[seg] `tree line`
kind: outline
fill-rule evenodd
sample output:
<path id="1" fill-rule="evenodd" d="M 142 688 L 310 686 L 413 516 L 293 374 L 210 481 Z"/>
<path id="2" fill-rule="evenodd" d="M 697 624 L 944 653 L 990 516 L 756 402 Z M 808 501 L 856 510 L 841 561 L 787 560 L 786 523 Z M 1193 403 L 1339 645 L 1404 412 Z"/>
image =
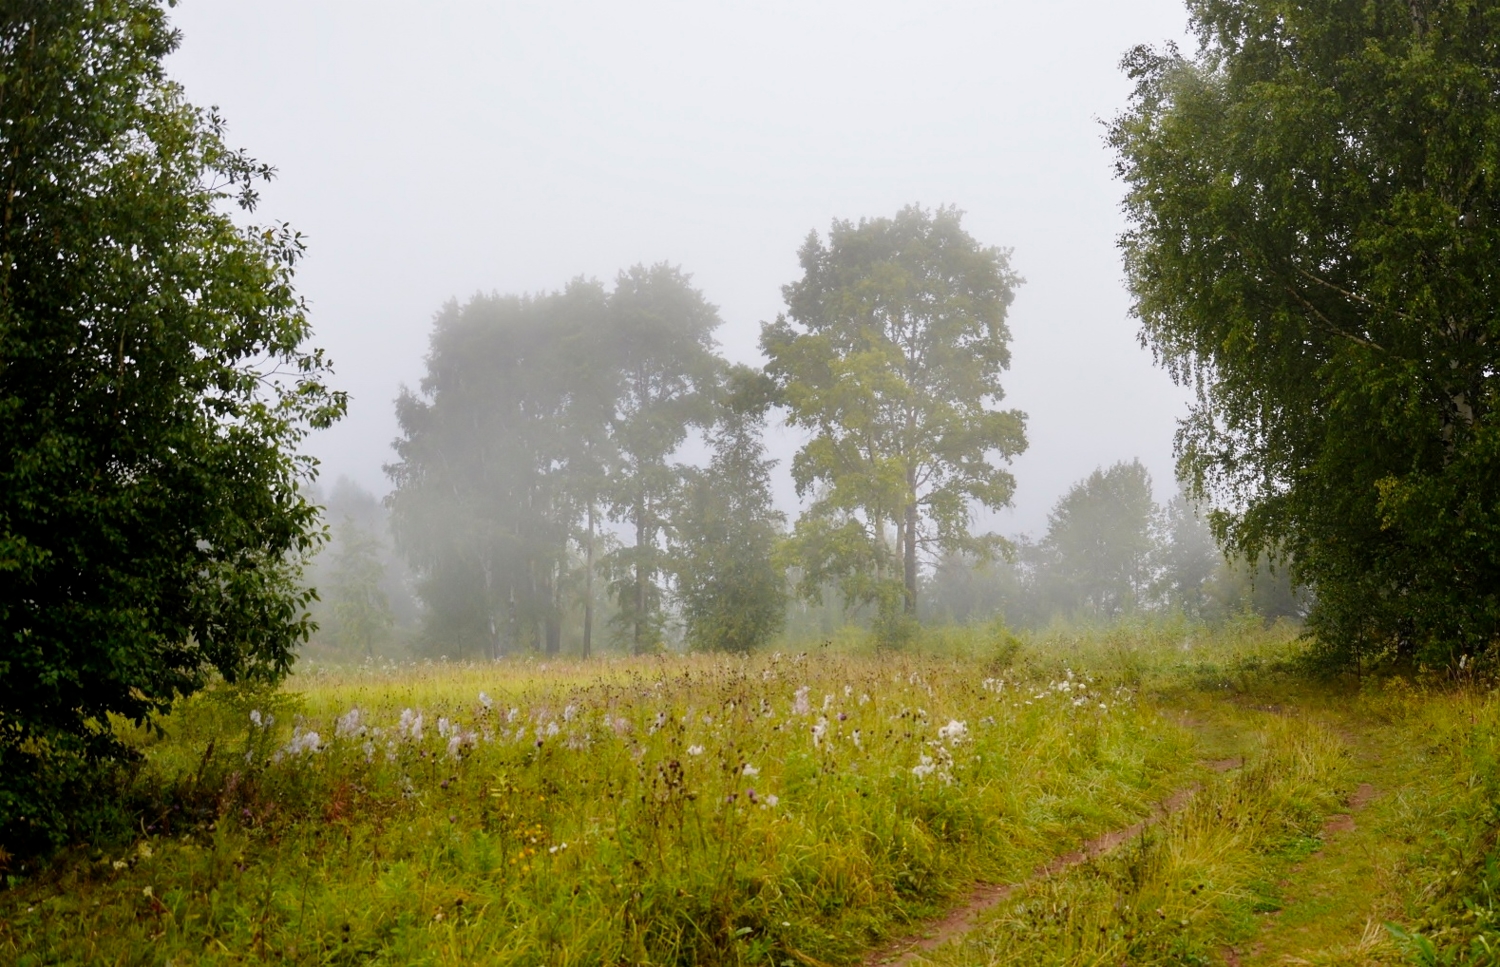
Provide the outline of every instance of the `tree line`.
<path id="1" fill-rule="evenodd" d="M 963 228 L 958 210 L 909 207 L 893 217 L 834 223 L 826 241 L 813 232 L 799 252 L 804 275 L 784 289 L 788 310 L 762 329 L 763 369 L 731 365 L 716 352 L 717 311 L 680 269 L 664 264 L 622 270 L 611 287 L 580 277 L 558 291 L 451 302 L 437 314 L 421 386 L 400 396 L 390 507 L 392 535 L 414 574 L 426 639 L 454 654 L 557 653 L 571 621 L 581 654 L 592 653 L 602 612 L 611 638 L 639 654 L 661 647 L 669 619 L 679 620 L 689 646 L 747 650 L 781 629 L 789 589 L 814 600 L 831 591 L 850 606 L 870 608 L 887 640 L 907 634 L 916 620 L 923 559 L 930 553 L 965 553 L 988 561 L 1004 544 L 997 536 L 971 532 L 973 509 L 1006 507 L 1015 483 L 1003 465 L 1025 447 L 1024 414 L 1001 408 L 1000 374 L 1009 364 L 1006 312 L 1018 281 L 1003 250 L 980 245 Z M 774 505 L 762 434 L 773 407 L 808 435 L 791 469 L 808 507 L 789 529 Z M 682 459 L 691 435 L 708 447 L 706 467 Z"/>

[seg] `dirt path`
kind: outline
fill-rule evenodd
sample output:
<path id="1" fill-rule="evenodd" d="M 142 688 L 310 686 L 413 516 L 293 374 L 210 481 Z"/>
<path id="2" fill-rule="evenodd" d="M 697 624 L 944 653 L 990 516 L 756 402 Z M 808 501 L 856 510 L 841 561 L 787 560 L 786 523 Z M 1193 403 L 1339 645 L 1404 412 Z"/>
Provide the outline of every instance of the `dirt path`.
<path id="1" fill-rule="evenodd" d="M 1401 759 L 1373 729 L 1356 729 L 1353 722 L 1342 721 L 1337 729 L 1355 760 L 1354 789 L 1347 797 L 1344 811 L 1326 818 L 1321 829 L 1318 849 L 1293 866 L 1277 884 L 1281 894 L 1280 908 L 1266 912 L 1255 939 L 1220 949 L 1220 961 L 1228 967 L 1281 964 L 1316 956 L 1317 962 L 1336 964 L 1367 964 L 1387 961 L 1392 952 L 1382 923 L 1400 915 L 1398 910 L 1389 908 L 1390 897 L 1399 892 L 1387 881 L 1395 865 L 1388 833 L 1380 828 L 1387 799 L 1401 799 L 1411 778 L 1402 772 Z"/>
<path id="2" fill-rule="evenodd" d="M 928 922 L 921 932 L 898 939 L 872 951 L 862 961 L 863 967 L 907 967 L 926 953 L 960 938 L 976 928 L 985 913 L 1002 903 L 1018 890 L 1031 883 L 1057 875 L 1112 851 L 1183 808 L 1201 786 L 1195 783 L 1178 790 L 1154 806 L 1146 818 L 1130 826 L 1108 832 L 1086 842 L 1079 849 L 1056 857 L 1039 867 L 1025 880 L 1008 884 L 977 883 L 964 901 L 942 917 Z M 1243 766 L 1242 758 L 1227 758 L 1203 763 L 1213 772 L 1222 773 Z"/>

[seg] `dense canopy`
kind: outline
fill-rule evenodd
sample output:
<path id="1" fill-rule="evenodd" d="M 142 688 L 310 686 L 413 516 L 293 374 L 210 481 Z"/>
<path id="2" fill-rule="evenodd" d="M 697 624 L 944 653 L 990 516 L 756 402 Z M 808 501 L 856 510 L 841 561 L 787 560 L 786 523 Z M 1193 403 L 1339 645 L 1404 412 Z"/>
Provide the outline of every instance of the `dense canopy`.
<path id="1" fill-rule="evenodd" d="M 1500 415 L 1496 408 L 1500 344 L 1500 276 L 1500 7 L 1475 0 L 1297 3 L 1268 0 L 1201 0 L 1190 5 L 1201 48 L 1193 57 L 1138 48 L 1124 63 L 1137 85 L 1131 107 L 1111 127 L 1131 225 L 1122 242 L 1143 338 L 1179 380 L 1197 388 L 1197 403 L 1178 436 L 1182 467 L 1199 489 L 1217 495 L 1219 533 L 1238 551 L 1278 554 L 1316 589 L 1313 625 L 1324 648 L 1346 659 L 1445 661 L 1490 649 L 1500 633 Z"/>

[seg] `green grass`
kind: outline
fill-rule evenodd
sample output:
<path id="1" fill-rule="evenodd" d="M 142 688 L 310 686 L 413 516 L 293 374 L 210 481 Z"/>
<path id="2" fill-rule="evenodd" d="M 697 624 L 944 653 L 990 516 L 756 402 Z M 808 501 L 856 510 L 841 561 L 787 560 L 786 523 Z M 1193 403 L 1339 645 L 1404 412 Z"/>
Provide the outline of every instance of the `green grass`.
<path id="1" fill-rule="evenodd" d="M 1494 838 L 1500 708 L 1489 690 L 1396 684 L 1352 690 L 1301 681 L 1287 671 L 1295 635 L 1249 623 L 1216 630 L 1166 623 L 1091 630 L 1057 628 L 1017 644 L 999 630 L 931 632 L 920 653 L 880 653 L 852 634 L 810 651 L 759 656 L 305 668 L 277 695 L 216 690 L 181 704 L 161 737 L 134 734 L 146 762 L 136 781 L 142 836 L 76 848 L 0 892 L 0 961 L 22 964 L 302 963 L 349 964 L 848 963 L 958 901 L 975 881 L 1025 883 L 969 938 L 932 955 L 941 963 L 1213 963 L 1232 947 L 1243 962 L 1365 962 L 1479 955 L 1496 929 Z M 1029 879 L 1051 857 L 1148 814 L 1153 803 L 1192 783 L 1199 788 L 1185 808 L 1114 853 L 1046 880 Z M 1386 784 L 1345 838 L 1324 837 L 1324 823 L 1371 773 Z M 1245 767 L 1217 775 L 1203 761 L 1243 756 Z M 1356 873 L 1381 884 L 1379 897 L 1350 880 Z M 1401 942 L 1382 926 L 1388 920 L 1415 934 Z"/>

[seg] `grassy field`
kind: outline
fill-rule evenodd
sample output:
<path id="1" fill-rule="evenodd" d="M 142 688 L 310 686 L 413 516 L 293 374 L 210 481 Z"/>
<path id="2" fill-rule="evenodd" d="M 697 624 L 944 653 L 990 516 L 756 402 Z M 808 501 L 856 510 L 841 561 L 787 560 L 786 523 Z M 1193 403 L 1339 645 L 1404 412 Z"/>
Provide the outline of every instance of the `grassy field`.
<path id="1" fill-rule="evenodd" d="M 303 668 L 279 694 L 214 690 L 181 705 L 160 737 L 136 735 L 146 763 L 134 782 L 151 793 L 136 840 L 73 849 L 43 871 L 11 876 L 0 898 L 0 960 L 22 964 L 372 963 L 393 964 L 853 964 L 963 900 L 976 882 L 1017 885 L 969 934 L 923 955 L 942 964 L 1494 962 L 1486 944 L 1499 946 L 1500 702 L 1484 685 L 1449 681 L 1314 685 L 1287 669 L 1297 645 L 1286 629 L 1159 625 L 1013 639 L 1001 632 L 932 631 L 918 653 L 873 653 L 858 643 L 756 656 Z M 1176 808 L 1105 855 L 1039 876 L 1053 858 L 1149 815 L 1164 800 Z"/>

